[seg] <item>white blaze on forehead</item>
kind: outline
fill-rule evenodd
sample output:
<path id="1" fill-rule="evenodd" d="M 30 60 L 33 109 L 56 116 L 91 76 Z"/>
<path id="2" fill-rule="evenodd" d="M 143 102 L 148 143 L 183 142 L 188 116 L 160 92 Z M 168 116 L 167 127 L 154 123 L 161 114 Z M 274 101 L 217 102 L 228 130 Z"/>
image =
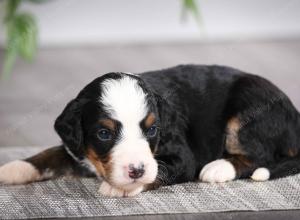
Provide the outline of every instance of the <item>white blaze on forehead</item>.
<path id="1" fill-rule="evenodd" d="M 146 95 L 142 89 L 138 84 L 137 80 L 129 76 L 124 76 L 120 79 L 110 79 L 106 80 L 102 83 L 103 89 L 103 93 L 100 101 L 104 105 L 106 109 L 111 115 L 111 117 L 123 123 L 138 123 L 147 115 L 147 110 Z"/>
<path id="2" fill-rule="evenodd" d="M 102 83 L 103 93 L 99 101 L 100 101 L 104 108 L 110 115 L 113 119 L 118 120 L 122 125 L 121 132 L 122 134 L 120 139 L 113 147 L 111 151 L 111 160 L 113 165 L 110 177 L 111 181 L 120 188 L 125 187 L 133 191 L 132 187 L 139 187 L 143 184 L 147 184 L 153 182 L 157 174 L 157 164 L 153 156 L 148 142 L 142 133 L 142 130 L 139 123 L 146 117 L 148 110 L 146 97 L 147 95 L 139 85 L 137 79 L 127 75 L 125 75 L 120 79 L 110 79 L 106 80 Z M 133 164 L 137 168 L 140 164 L 144 164 L 145 172 L 143 176 L 138 179 L 139 184 L 136 186 L 131 184 L 132 182 L 128 175 L 128 168 L 129 164 Z"/>

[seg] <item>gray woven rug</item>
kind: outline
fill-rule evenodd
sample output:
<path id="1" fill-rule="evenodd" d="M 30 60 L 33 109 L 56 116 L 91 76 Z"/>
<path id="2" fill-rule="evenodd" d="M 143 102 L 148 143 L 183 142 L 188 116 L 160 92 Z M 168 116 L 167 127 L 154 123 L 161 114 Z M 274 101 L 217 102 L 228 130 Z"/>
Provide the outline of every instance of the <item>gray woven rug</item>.
<path id="1" fill-rule="evenodd" d="M 0 219 L 44 218 L 57 217 L 81 217 L 110 216 L 171 213 L 192 213 L 230 211 L 236 211 L 281 210 L 300 209 L 300 175 L 261 183 L 249 181 L 236 181 L 224 184 L 189 183 L 177 185 L 169 187 L 163 187 L 158 190 L 149 192 L 145 192 L 133 198 L 109 198 L 101 196 L 97 192 L 100 183 L 95 179 L 60 179 L 53 181 L 48 181 L 26 185 L 16 186 L 8 186 L 0 185 Z M 0 164 L 16 158 L 21 158 L 32 154 L 41 150 L 41 148 L 27 148 L 29 147 L 15 148 L 11 147 L 9 148 L 0 148 Z"/>

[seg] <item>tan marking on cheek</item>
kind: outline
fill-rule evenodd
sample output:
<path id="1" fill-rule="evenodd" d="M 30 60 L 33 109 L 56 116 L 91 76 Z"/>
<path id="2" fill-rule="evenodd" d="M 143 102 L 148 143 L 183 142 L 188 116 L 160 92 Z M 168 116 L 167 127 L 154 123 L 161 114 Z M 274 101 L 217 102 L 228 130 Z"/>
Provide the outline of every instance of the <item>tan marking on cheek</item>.
<path id="1" fill-rule="evenodd" d="M 106 157 L 102 158 L 103 163 L 103 167 L 104 167 L 106 173 L 106 177 L 109 179 L 111 175 L 112 171 L 112 167 L 111 156 L 109 153 Z"/>
<path id="2" fill-rule="evenodd" d="M 87 153 L 87 157 L 96 168 L 97 172 L 102 176 L 105 177 L 106 175 L 106 171 L 104 165 L 101 161 L 96 153 L 92 148 L 88 148 Z"/>
<path id="3" fill-rule="evenodd" d="M 245 154 L 239 141 L 238 133 L 241 127 L 241 124 L 238 118 L 236 116 L 228 121 L 226 131 L 226 145 L 225 147 L 228 153 L 233 154 L 241 154 L 241 155 Z"/>
<path id="4" fill-rule="evenodd" d="M 150 113 L 145 120 L 144 124 L 145 122 L 145 127 L 148 128 L 150 127 L 154 124 L 155 120 L 155 115 L 152 113 Z"/>
<path id="5" fill-rule="evenodd" d="M 99 121 L 100 124 L 108 128 L 113 131 L 116 129 L 116 126 L 114 121 L 110 119 L 103 119 Z"/>

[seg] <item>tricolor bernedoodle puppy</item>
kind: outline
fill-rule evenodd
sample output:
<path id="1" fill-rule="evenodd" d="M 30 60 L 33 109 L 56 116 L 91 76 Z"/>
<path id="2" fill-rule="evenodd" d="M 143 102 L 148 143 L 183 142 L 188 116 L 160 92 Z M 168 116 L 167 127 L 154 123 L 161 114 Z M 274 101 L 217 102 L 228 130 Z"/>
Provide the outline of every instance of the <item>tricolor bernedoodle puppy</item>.
<path id="1" fill-rule="evenodd" d="M 270 82 L 258 76 L 245 73 L 229 67 L 219 66 L 183 65 L 172 68 L 144 73 L 138 75 L 116 72 L 106 74 L 94 80 L 83 89 L 76 98 L 70 101 L 55 122 L 55 129 L 63 141 L 63 145 L 51 148 L 32 157 L 8 163 L 0 167 L 0 182 L 8 184 L 21 184 L 64 176 L 97 176 L 103 178 L 99 191 L 105 195 L 118 197 L 135 195 L 146 190 L 154 189 L 160 186 L 199 180 L 204 182 L 217 183 L 243 178 L 251 178 L 256 181 L 263 181 L 295 174 L 300 172 L 300 115 L 286 95 Z"/>

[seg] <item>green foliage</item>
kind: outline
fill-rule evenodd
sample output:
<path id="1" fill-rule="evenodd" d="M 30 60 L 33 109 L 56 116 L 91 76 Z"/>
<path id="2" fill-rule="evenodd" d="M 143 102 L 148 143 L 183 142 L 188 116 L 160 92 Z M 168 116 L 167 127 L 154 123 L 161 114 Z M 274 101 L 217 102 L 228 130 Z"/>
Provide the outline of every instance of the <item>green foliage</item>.
<path id="1" fill-rule="evenodd" d="M 184 19 L 189 11 L 194 17 L 199 24 L 201 23 L 201 19 L 200 12 L 198 8 L 198 6 L 196 0 L 183 0 L 183 17 Z"/>
<path id="2" fill-rule="evenodd" d="M 7 78 L 11 72 L 14 64 L 18 56 L 28 61 L 32 61 L 36 53 L 37 47 L 37 26 L 34 18 L 31 14 L 25 13 L 18 13 L 17 9 L 21 2 L 21 0 L 6 0 L 6 14 L 4 19 L 4 23 L 6 30 L 6 48 L 3 67 L 2 72 L 2 77 Z"/>
<path id="3" fill-rule="evenodd" d="M 32 61 L 35 56 L 37 49 L 37 37 L 38 31 L 36 23 L 34 16 L 28 13 L 19 13 L 18 9 L 23 0 L 2 0 L 6 4 L 5 13 L 4 23 L 6 30 L 6 50 L 4 59 L 4 63 L 2 71 L 2 78 L 8 78 L 12 70 L 14 64 L 17 58 L 20 57 L 28 61 Z M 201 22 L 200 15 L 196 1 L 197 0 L 183 0 L 183 16 L 185 17 L 188 11 L 192 14 L 199 23 Z M 26 0 L 33 3 L 41 3 L 47 0 Z"/>
<path id="4" fill-rule="evenodd" d="M 21 1 L 22 0 L 12 0 L 6 3 L 6 11 L 5 20 L 6 22 L 10 20 L 14 15 Z"/>

